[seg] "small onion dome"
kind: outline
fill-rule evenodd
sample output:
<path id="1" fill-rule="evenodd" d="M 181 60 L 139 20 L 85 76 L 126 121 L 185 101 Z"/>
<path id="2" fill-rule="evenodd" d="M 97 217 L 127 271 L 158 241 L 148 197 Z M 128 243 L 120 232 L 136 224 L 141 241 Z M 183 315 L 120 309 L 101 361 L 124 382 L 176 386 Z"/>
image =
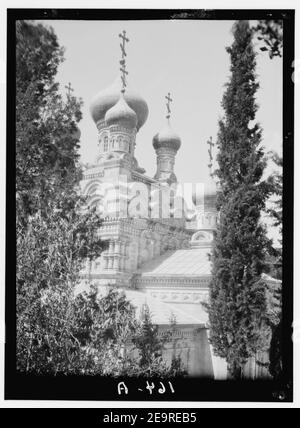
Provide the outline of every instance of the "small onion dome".
<path id="1" fill-rule="evenodd" d="M 118 77 L 113 84 L 109 87 L 101 91 L 92 99 L 90 107 L 90 112 L 93 119 L 96 124 L 100 121 L 104 119 L 106 112 L 118 102 L 122 85 L 120 77 Z M 148 115 L 148 107 L 146 102 L 140 95 L 133 91 L 130 87 L 126 87 L 126 91 L 124 95 L 125 100 L 131 109 L 136 113 L 138 121 L 137 122 L 137 130 L 146 122 Z"/>
<path id="2" fill-rule="evenodd" d="M 169 123 L 168 122 L 164 129 L 154 136 L 153 141 L 153 146 L 155 150 L 156 150 L 163 147 L 172 148 L 177 151 L 180 148 L 181 144 L 181 140 L 179 136 L 172 130 Z"/>
<path id="3" fill-rule="evenodd" d="M 105 122 L 109 125 L 120 125 L 128 129 L 132 129 L 137 127 L 138 118 L 136 114 L 133 109 L 129 107 L 123 95 L 121 95 L 117 103 L 106 112 L 105 117 Z"/>

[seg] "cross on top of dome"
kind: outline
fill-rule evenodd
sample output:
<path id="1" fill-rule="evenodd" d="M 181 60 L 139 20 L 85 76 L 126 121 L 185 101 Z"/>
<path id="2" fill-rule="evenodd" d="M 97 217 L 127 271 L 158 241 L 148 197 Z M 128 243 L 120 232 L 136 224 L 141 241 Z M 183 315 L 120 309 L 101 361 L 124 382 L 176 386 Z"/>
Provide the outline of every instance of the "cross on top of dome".
<path id="1" fill-rule="evenodd" d="M 212 137 L 210 137 L 210 138 L 207 142 L 207 143 L 209 146 L 208 152 L 209 156 L 210 163 L 208 165 L 210 173 L 210 176 L 213 177 L 212 169 L 213 163 L 212 165 L 213 157 L 212 152 L 212 148 L 214 145 L 214 143 L 212 141 Z"/>
<path id="2" fill-rule="evenodd" d="M 166 119 L 167 117 L 168 121 L 171 115 L 170 103 L 173 102 L 173 101 L 170 96 L 170 91 L 166 97 L 165 95 L 165 97 L 167 101 L 166 105 L 167 109 L 167 114 Z"/>
<path id="3" fill-rule="evenodd" d="M 125 59 L 127 55 L 125 50 L 126 46 L 126 42 L 127 44 L 129 41 L 129 40 L 126 36 L 126 32 L 124 29 L 123 32 L 119 34 L 119 36 L 121 39 L 120 48 L 121 46 L 121 53 L 122 57 L 120 61 L 119 60 L 121 67 L 120 66 L 121 75 L 122 87 L 121 91 L 124 95 L 126 87 L 127 86 L 126 77 L 128 75 L 128 71 L 126 69 L 126 61 Z"/>

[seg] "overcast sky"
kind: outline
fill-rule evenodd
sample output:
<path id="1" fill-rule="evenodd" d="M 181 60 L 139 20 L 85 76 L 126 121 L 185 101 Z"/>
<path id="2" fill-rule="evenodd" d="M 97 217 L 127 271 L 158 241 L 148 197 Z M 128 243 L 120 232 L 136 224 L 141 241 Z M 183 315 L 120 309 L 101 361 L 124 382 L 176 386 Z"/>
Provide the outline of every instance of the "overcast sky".
<path id="1" fill-rule="evenodd" d="M 143 96 L 148 103 L 149 111 L 148 119 L 137 135 L 136 156 L 140 165 L 146 169 L 146 174 L 151 176 L 155 174 L 156 162 L 155 154 L 152 144 L 152 138 L 165 124 L 165 95 L 170 91 L 173 98 L 171 124 L 183 141 L 176 160 L 175 171 L 180 182 L 199 182 L 206 181 L 208 177 L 208 157 L 206 140 L 212 135 L 214 142 L 218 131 L 218 121 L 222 114 L 221 103 L 225 83 L 229 77 L 229 56 L 224 48 L 232 43 L 233 38 L 231 30 L 234 21 L 201 21 L 195 20 L 149 21 L 43 21 L 54 28 L 61 45 L 65 47 L 65 60 L 59 68 L 58 80 L 63 86 L 71 81 L 75 95 L 84 99 L 83 118 L 79 126 L 81 130 L 81 153 L 83 162 L 93 163 L 97 155 L 97 129 L 89 114 L 89 102 L 96 93 L 110 85 L 118 75 L 120 51 L 118 34 L 125 28 L 130 41 L 127 47 L 127 64 L 129 85 Z M 282 60 L 277 58 L 270 60 L 266 53 L 261 53 L 258 49 L 257 70 L 260 87 L 257 97 L 260 106 L 257 117 L 263 128 L 264 144 L 267 150 L 281 151 L 282 119 Z"/>

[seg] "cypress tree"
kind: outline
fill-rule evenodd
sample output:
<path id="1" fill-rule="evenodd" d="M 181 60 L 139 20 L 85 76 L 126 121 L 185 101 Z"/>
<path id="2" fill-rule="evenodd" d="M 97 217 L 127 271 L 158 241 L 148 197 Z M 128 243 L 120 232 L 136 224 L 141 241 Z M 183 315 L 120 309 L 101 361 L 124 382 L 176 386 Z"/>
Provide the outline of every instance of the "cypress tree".
<path id="1" fill-rule="evenodd" d="M 65 98 L 61 95 L 56 77 L 58 65 L 63 61 L 63 49 L 59 46 L 57 38 L 52 28 L 30 21 L 17 21 L 16 26 L 16 170 L 16 211 L 18 223 L 25 227 L 29 218 L 39 212 L 45 216 L 52 209 L 54 204 L 63 211 L 70 211 L 78 200 L 76 188 L 81 177 L 81 171 L 79 165 L 79 140 L 80 136 L 77 124 L 81 119 L 81 111 L 82 101 L 71 94 L 72 89 L 70 85 Z"/>
<path id="2" fill-rule="evenodd" d="M 219 221 L 214 242 L 213 255 L 213 268 L 209 302 L 207 306 L 211 331 L 211 342 L 215 352 L 219 356 L 226 359 L 230 375 L 236 379 L 241 377 L 243 366 L 249 357 L 253 356 L 260 347 L 266 311 L 266 286 L 261 277 L 265 267 L 265 259 L 269 243 L 265 229 L 259 219 L 269 193 L 269 185 L 261 179 L 266 163 L 263 149 L 260 145 L 262 130 L 258 124 L 253 124 L 258 106 L 255 100 L 255 95 L 259 86 L 255 72 L 256 61 L 251 32 L 248 21 L 237 21 L 233 28 L 234 40 L 232 46 L 226 49 L 230 56 L 231 64 L 231 76 L 222 100 L 222 106 L 224 110 L 224 117 L 219 123 L 219 130 L 217 143 L 218 151 L 217 161 L 219 166 L 216 172 L 220 186 L 217 199 L 217 205 L 219 212 Z"/>

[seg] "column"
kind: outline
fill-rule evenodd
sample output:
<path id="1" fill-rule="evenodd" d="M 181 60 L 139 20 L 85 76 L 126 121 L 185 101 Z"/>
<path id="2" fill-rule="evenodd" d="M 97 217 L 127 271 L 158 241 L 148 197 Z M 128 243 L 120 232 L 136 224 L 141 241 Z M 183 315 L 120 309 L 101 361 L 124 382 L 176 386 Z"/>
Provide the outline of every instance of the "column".
<path id="1" fill-rule="evenodd" d="M 108 258 L 108 269 L 112 269 L 113 267 L 114 251 L 114 241 L 110 240 L 112 241 L 109 241 Z"/>
<path id="2" fill-rule="evenodd" d="M 118 240 L 116 240 L 114 244 L 114 251 L 113 262 L 113 266 L 114 270 L 119 271 L 120 267 L 120 241 Z"/>
<path id="3" fill-rule="evenodd" d="M 121 241 L 120 250 L 120 256 L 121 254 L 120 263 L 120 268 L 123 272 L 125 270 L 125 266 L 126 250 L 126 243 L 123 241 Z"/>
<path id="4" fill-rule="evenodd" d="M 120 241 L 118 240 L 115 241 L 114 252 L 115 254 L 119 254 L 120 252 Z"/>
<path id="5" fill-rule="evenodd" d="M 108 264 L 109 260 L 108 255 L 108 251 L 106 251 L 103 253 L 104 265 L 104 269 L 107 270 L 108 268 Z"/>
<path id="6" fill-rule="evenodd" d="M 114 270 L 119 271 L 120 269 L 120 262 L 119 264 L 120 260 L 119 257 L 120 257 L 119 255 L 115 255 L 113 261 L 113 268 Z"/>

